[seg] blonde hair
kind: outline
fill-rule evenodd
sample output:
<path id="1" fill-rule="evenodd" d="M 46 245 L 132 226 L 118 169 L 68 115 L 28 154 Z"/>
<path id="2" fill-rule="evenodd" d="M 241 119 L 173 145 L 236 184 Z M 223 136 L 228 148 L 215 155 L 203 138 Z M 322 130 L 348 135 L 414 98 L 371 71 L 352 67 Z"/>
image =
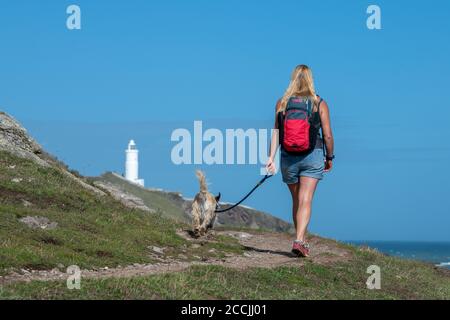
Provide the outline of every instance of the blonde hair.
<path id="1" fill-rule="evenodd" d="M 291 80 L 288 87 L 285 92 L 281 100 L 281 103 L 279 111 L 285 111 L 288 102 L 290 97 L 294 96 L 303 97 L 307 97 L 311 98 L 316 103 L 316 96 L 312 72 L 308 66 L 304 65 L 298 65 L 293 71 L 291 75 Z"/>

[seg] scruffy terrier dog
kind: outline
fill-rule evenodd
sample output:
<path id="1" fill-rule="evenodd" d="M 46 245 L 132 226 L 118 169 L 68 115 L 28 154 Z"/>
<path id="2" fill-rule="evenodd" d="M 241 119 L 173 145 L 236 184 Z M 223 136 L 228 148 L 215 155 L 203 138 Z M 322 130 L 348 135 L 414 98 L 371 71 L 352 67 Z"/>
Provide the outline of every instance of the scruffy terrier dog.
<path id="1" fill-rule="evenodd" d="M 216 217 L 216 212 L 220 198 L 220 192 L 218 196 L 213 196 L 208 190 L 205 176 L 203 172 L 197 169 L 196 174 L 200 184 L 200 192 L 196 194 L 192 204 L 193 232 L 196 237 L 203 236 L 213 227 Z"/>

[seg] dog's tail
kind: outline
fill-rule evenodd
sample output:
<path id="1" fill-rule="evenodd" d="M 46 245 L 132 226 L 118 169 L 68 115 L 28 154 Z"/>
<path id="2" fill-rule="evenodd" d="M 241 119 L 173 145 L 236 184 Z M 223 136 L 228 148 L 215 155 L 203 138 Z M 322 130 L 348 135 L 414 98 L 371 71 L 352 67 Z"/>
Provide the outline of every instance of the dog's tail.
<path id="1" fill-rule="evenodd" d="M 200 184 L 200 191 L 203 192 L 208 192 L 208 189 L 206 180 L 205 176 L 203 172 L 197 169 L 196 174 Z"/>

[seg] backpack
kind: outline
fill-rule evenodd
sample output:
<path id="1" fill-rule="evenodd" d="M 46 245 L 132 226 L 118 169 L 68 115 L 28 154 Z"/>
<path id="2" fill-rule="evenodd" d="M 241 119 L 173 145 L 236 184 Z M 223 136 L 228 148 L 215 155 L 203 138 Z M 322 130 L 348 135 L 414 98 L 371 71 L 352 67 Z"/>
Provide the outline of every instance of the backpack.
<path id="1" fill-rule="evenodd" d="M 320 103 L 324 100 L 320 99 L 317 112 L 313 114 L 314 100 L 310 97 L 289 97 L 285 111 L 278 113 L 278 126 L 280 133 L 280 144 L 283 150 L 295 154 L 307 154 L 314 150 L 321 125 L 319 111 Z"/>

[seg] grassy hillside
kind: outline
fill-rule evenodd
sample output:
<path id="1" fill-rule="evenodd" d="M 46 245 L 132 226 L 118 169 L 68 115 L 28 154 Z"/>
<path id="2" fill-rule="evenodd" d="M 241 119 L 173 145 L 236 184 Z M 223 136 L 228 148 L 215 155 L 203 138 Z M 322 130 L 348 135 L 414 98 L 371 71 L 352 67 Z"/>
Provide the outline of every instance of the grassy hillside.
<path id="1" fill-rule="evenodd" d="M 189 223 L 190 219 L 185 213 L 181 204 L 172 200 L 175 195 L 171 196 L 171 194 L 154 190 L 146 189 L 140 186 L 135 185 L 116 175 L 110 172 L 109 172 L 97 177 L 93 177 L 89 180 L 96 181 L 101 181 L 110 183 L 118 187 L 122 190 L 135 196 L 141 199 L 147 207 L 163 212 L 168 216 L 182 222 Z"/>
<path id="2" fill-rule="evenodd" d="M 121 189 L 121 190 L 139 198 L 150 208 L 158 209 L 162 211 L 170 217 L 182 222 L 190 222 L 189 213 L 191 205 L 191 201 L 184 199 L 179 193 L 162 191 L 143 188 L 137 185 L 130 183 L 121 177 L 113 173 L 105 173 L 99 177 L 89 178 L 93 181 L 97 181 L 109 183 Z M 231 210 L 217 215 L 217 226 L 221 226 L 237 228 L 247 228 L 283 232 L 292 232 L 293 228 L 292 224 L 264 212 L 241 206 L 239 206 Z M 193 183 L 197 183 L 193 175 Z M 230 205 L 222 205 L 223 209 Z"/>
<path id="3" fill-rule="evenodd" d="M 141 211 L 128 209 L 108 196 L 97 195 L 63 173 L 64 168 L 54 167 L 43 167 L 30 160 L 17 157 L 7 152 L 0 151 L 0 275 L 11 269 L 50 269 L 75 264 L 83 268 L 113 266 L 137 263 L 149 263 L 153 261 L 149 247 L 156 246 L 165 248 L 164 257 L 176 256 L 182 252 L 188 257 L 195 255 L 213 255 L 207 251 L 219 245 L 211 243 L 196 249 L 188 249 L 185 240 L 176 234 L 176 229 L 185 227 L 177 222 L 163 217 L 164 213 L 151 214 Z M 59 225 L 54 230 L 32 229 L 19 220 L 27 216 L 45 217 Z M 230 245 L 230 251 L 240 250 L 238 245 Z M 163 207 L 164 210 L 172 210 L 172 207 Z M 224 246 L 219 246 L 222 251 Z"/>
<path id="4" fill-rule="evenodd" d="M 438 270 L 420 262 L 404 261 L 365 250 L 354 249 L 356 258 L 350 262 L 323 266 L 307 261 L 303 267 L 253 268 L 242 271 L 216 266 L 195 266 L 183 272 L 170 273 L 145 277 L 94 279 L 83 280 L 80 290 L 68 290 L 64 281 L 20 283 L 6 285 L 0 292 L 0 299 L 26 298 L 31 299 L 228 299 L 450 299 L 450 277 L 447 270 Z M 365 269 L 373 263 L 381 267 L 381 290 L 368 290 L 365 283 L 368 276 Z"/>
<path id="5" fill-rule="evenodd" d="M 187 225 L 170 217 L 180 214 L 178 205 L 170 205 L 170 199 L 156 192 L 147 202 L 157 213 L 129 209 L 109 196 L 93 192 L 65 173 L 65 168 L 58 166 L 43 167 L 33 161 L 17 157 L 7 152 L 0 151 L 0 299 L 182 299 L 325 299 L 332 298 L 355 299 L 450 299 L 450 276 L 448 271 L 438 269 L 428 264 L 387 257 L 376 252 L 342 244 L 314 236 L 316 255 L 307 260 L 289 257 L 289 236 L 283 233 L 251 232 L 256 235 L 253 247 L 229 235 L 229 231 L 218 232 L 210 238 L 195 243 L 180 234 L 179 230 L 186 229 Z M 165 264 L 159 273 L 118 277 L 114 276 L 83 278 L 81 290 L 68 290 L 65 281 L 50 278 L 46 281 L 34 280 L 30 282 L 24 276 L 37 270 L 49 270 L 56 268 L 64 272 L 66 267 L 74 264 L 86 270 L 94 270 L 139 264 L 155 265 L 162 260 L 168 263 L 183 261 L 189 263 L 185 269 L 174 272 L 164 272 Z M 380 266 L 382 274 L 382 290 L 370 290 L 366 289 L 367 267 L 373 264 Z M 57 224 L 55 229 L 31 228 L 19 219 L 26 217 L 44 217 Z M 270 237 L 277 247 L 264 249 Z M 288 263 L 274 266 L 270 264 L 274 258 Z M 165 250 L 155 257 L 154 246 Z M 193 261 L 214 261 L 193 266 Z M 18 275 L 14 281 L 7 280 L 10 274 Z M 339 259 L 339 250 L 345 253 L 345 259 Z M 252 256 L 259 256 L 258 260 L 253 260 Z"/>

